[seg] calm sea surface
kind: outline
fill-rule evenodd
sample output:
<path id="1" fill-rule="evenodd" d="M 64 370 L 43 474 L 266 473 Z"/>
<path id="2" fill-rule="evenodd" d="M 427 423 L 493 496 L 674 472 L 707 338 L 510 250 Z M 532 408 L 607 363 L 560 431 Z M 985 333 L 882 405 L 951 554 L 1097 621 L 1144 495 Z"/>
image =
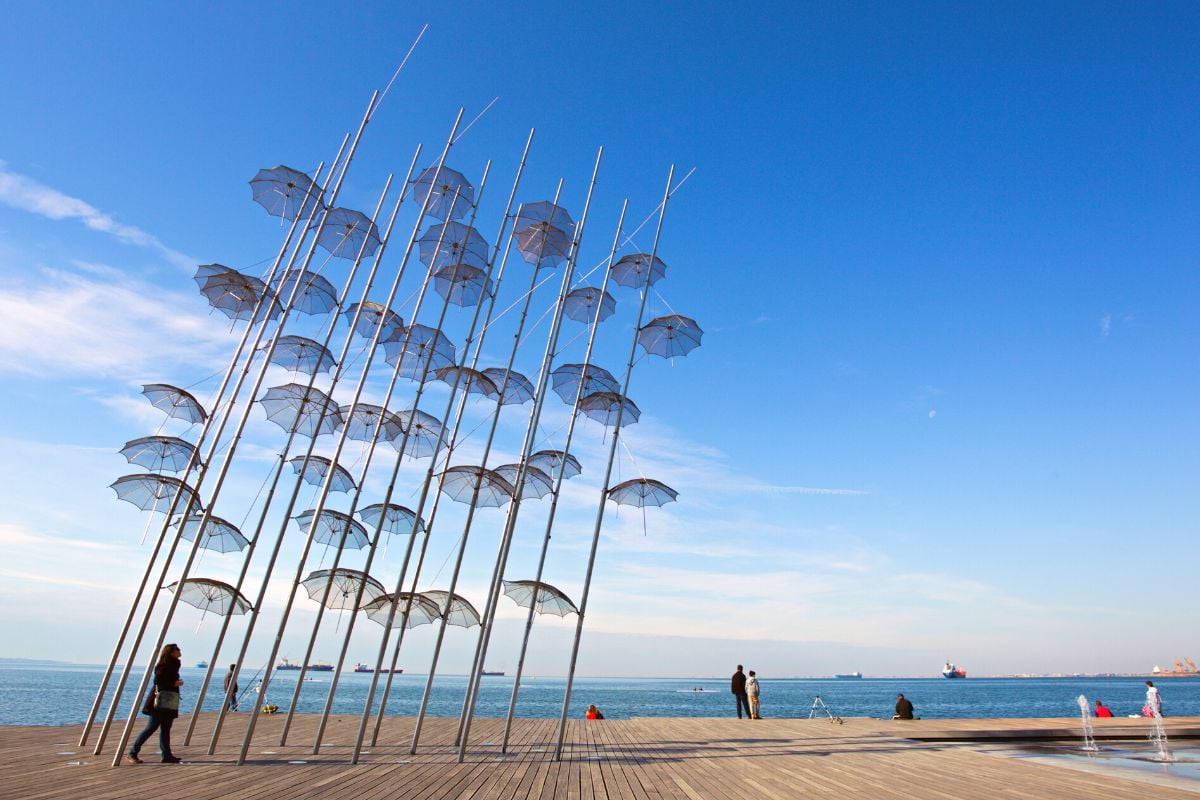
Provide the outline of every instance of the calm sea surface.
<path id="1" fill-rule="evenodd" d="M 1118 716 L 1138 713 L 1144 701 L 1144 679 L 1129 678 L 933 679 L 866 679 L 860 680 L 762 679 L 762 704 L 764 717 L 808 717 L 818 694 L 834 713 L 841 716 L 890 717 L 897 692 L 904 692 L 914 703 L 918 715 L 924 718 L 1065 717 L 1078 715 L 1077 696 L 1103 700 Z M 726 679 L 577 678 L 572 697 L 572 715 L 579 717 L 588 703 L 596 703 L 609 718 L 712 716 L 734 716 L 734 703 Z M 51 667 L 0 666 L 0 725 L 63 725 L 84 722 L 104 671 L 99 667 L 55 665 Z M 566 684 L 562 678 L 537 678 L 523 681 L 517 715 L 528 717 L 558 717 Z M 1200 716 L 1200 677 L 1158 680 L 1167 716 Z M 334 714 L 361 714 L 372 676 L 349 673 L 341 675 L 333 706 Z M 456 676 L 437 677 L 428 713 L 439 716 L 458 716 L 467 679 Z M 395 680 L 388 710 L 394 715 L 416 714 L 426 677 L 400 674 Z M 477 712 L 482 716 L 504 716 L 512 689 L 512 677 L 486 677 Z M 297 709 L 304 713 L 320 713 L 332 684 L 332 673 L 318 673 L 304 683 Z M 276 673 L 268 692 L 268 700 L 286 711 L 296 684 L 294 675 Z M 184 668 L 183 707 L 190 712 L 205 670 Z M 204 709 L 215 710 L 218 700 L 210 694 Z M 242 690 L 256 686 L 243 674 Z M 121 717 L 132 703 L 127 690 Z M 243 700 L 243 709 L 254 701 L 249 694 Z M 214 676 L 219 691 L 222 672 Z"/>

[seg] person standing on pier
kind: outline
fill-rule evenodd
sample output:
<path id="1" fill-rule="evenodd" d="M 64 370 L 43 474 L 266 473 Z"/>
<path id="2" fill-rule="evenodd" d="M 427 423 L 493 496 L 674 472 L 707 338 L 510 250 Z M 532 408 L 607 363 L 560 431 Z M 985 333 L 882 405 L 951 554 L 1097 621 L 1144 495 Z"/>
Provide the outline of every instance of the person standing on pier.
<path id="1" fill-rule="evenodd" d="M 759 683 L 754 670 L 749 670 L 748 677 L 746 683 L 746 691 L 748 696 L 750 715 L 752 719 L 761 719 L 760 706 L 760 690 Z"/>
<path id="2" fill-rule="evenodd" d="M 183 684 L 180 674 L 181 662 L 181 651 L 177 644 L 168 644 L 163 647 L 154 670 L 154 683 L 141 712 L 150 717 L 150 721 L 135 740 L 124 761 L 129 764 L 141 764 L 145 762 L 139 757 L 140 749 L 155 731 L 159 731 L 159 743 L 163 763 L 179 764 L 182 760 L 173 754 L 170 739 L 170 732 L 173 722 L 177 718 L 180 701 L 179 689 Z"/>
<path id="3" fill-rule="evenodd" d="M 751 714 L 746 688 L 747 677 L 743 672 L 743 665 L 739 664 L 731 679 L 731 691 L 735 698 L 737 706 L 737 717 L 741 720 L 743 707 L 748 718 L 753 718 Z"/>
<path id="4" fill-rule="evenodd" d="M 1146 681 L 1146 701 L 1144 710 L 1145 716 L 1151 717 L 1156 715 L 1162 717 L 1162 701 L 1158 690 L 1150 679 Z"/>
<path id="5" fill-rule="evenodd" d="M 229 710 L 234 712 L 238 711 L 238 692 L 239 688 L 236 679 L 236 664 L 230 664 L 229 671 L 224 678 L 224 690 L 228 699 L 228 704 Z"/>

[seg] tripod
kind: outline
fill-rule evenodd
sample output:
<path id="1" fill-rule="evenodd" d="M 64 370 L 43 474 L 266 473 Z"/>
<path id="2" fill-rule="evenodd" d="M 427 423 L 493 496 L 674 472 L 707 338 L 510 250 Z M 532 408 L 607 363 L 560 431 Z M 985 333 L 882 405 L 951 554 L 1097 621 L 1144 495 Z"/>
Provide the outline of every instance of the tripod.
<path id="1" fill-rule="evenodd" d="M 813 702 L 810 712 L 809 719 L 813 718 L 823 711 L 829 719 L 831 723 L 844 724 L 844 720 L 841 717 L 834 714 L 829 707 L 822 699 L 820 695 L 816 695 Z"/>

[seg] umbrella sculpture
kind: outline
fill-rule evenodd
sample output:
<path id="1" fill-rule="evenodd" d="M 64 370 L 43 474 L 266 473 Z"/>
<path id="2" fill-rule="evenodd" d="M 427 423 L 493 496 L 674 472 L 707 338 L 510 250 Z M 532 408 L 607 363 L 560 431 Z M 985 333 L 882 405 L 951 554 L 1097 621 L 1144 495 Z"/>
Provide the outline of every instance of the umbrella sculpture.
<path id="1" fill-rule="evenodd" d="M 180 504 L 192 501 L 192 508 L 198 510 L 201 506 L 195 492 L 189 485 L 178 479 L 163 475 L 151 473 L 127 475 L 119 478 L 110 485 L 120 499 L 129 502 L 143 510 L 155 510 L 158 504 L 165 500 L 169 508 L 177 493 L 182 493 Z"/>
<path id="2" fill-rule="evenodd" d="M 615 393 L 619 391 L 619 385 L 613 375 L 603 368 L 590 364 L 563 364 L 552 371 L 551 375 L 553 391 L 567 404 L 573 404 L 577 396 L 586 396 L 598 391 L 605 391 Z"/>
<path id="3" fill-rule="evenodd" d="M 549 201 L 539 201 L 531 203 L 523 203 L 520 207 L 517 214 L 514 229 L 519 230 L 538 223 L 547 223 L 559 229 L 570 233 L 574 231 L 576 224 L 567 210 Z"/>
<path id="4" fill-rule="evenodd" d="M 638 478 L 625 481 L 608 490 L 607 494 L 608 498 L 618 504 L 631 505 L 639 507 L 652 506 L 659 507 L 669 502 L 676 500 L 678 492 L 659 481 L 646 478 Z"/>
<path id="5" fill-rule="evenodd" d="M 210 612 L 225 616 L 233 614 L 244 614 L 254 609 L 247 599 L 231 585 L 217 580 L 202 578 L 190 578 L 183 581 L 182 588 L 177 581 L 163 588 L 177 594 L 180 600 L 199 609 L 206 614 Z"/>
<path id="6" fill-rule="evenodd" d="M 229 270 L 207 278 L 200 286 L 200 291 L 212 306 L 233 320 L 252 319 L 261 301 L 268 304 L 267 318 L 276 319 L 282 310 L 274 294 L 261 279 L 241 273 L 235 270 Z"/>
<path id="7" fill-rule="evenodd" d="M 470 265 L 461 264 L 442 267 L 434 274 L 434 290 L 450 304 L 465 307 L 477 305 L 482 297 L 490 296 L 492 292 L 491 283 L 484 271 Z"/>
<path id="8" fill-rule="evenodd" d="M 525 462 L 530 466 L 536 467 L 550 475 L 554 475 L 562 466 L 564 479 L 569 479 L 582 474 L 582 467 L 578 459 L 574 456 L 565 452 L 551 449 L 538 451 L 532 454 Z"/>
<path id="9" fill-rule="evenodd" d="M 325 216 L 325 223 L 317 242 L 335 257 L 347 259 L 355 259 L 362 253 L 363 257 L 371 257 L 382 243 L 375 223 L 360 211 L 340 207 L 329 209 Z"/>
<path id="10" fill-rule="evenodd" d="M 621 427 L 636 423 L 640 416 L 640 411 L 633 401 L 628 398 L 624 398 L 616 392 L 606 391 L 600 391 L 589 394 L 579 400 L 578 412 L 606 426 L 610 426 L 616 422 L 620 408 L 624 404 L 624 411 L 621 415 Z"/>
<path id="11" fill-rule="evenodd" d="M 638 342 L 648 354 L 668 358 L 687 355 L 690 351 L 699 346 L 703 331 L 693 319 L 675 314 L 655 318 L 640 328 L 637 337 Z"/>
<path id="12" fill-rule="evenodd" d="M 301 474 L 304 481 L 309 484 L 321 486 L 332 468 L 334 474 L 330 484 L 330 491 L 349 492 L 356 488 L 356 484 L 349 471 L 339 465 L 334 464 L 329 458 L 317 455 L 308 455 L 306 464 L 306 456 L 297 456 L 289 460 L 297 474 Z"/>
<path id="13" fill-rule="evenodd" d="M 423 411 L 413 409 L 397 412 L 396 416 L 407 433 L 407 442 L 405 446 L 405 453 L 415 459 L 433 456 L 444 443 L 443 438 L 442 426 L 437 418 Z M 398 444 L 394 439 L 393 444 Z"/>
<path id="14" fill-rule="evenodd" d="M 364 302 L 351 304 L 346 310 L 344 316 L 354 327 L 354 332 L 363 337 L 369 339 L 375 336 L 375 331 L 382 326 L 378 340 L 380 344 L 401 341 L 405 329 L 401 316 L 377 302 Z"/>
<path id="15" fill-rule="evenodd" d="M 601 322 L 612 316 L 616 309 L 616 301 L 611 294 L 593 287 L 583 287 L 571 291 L 565 297 L 563 303 L 563 313 L 570 319 L 578 322 L 590 324 L 596 319 L 597 313 Z"/>
<path id="16" fill-rule="evenodd" d="M 207 415 L 201 405 L 191 393 L 169 384 L 154 383 L 143 385 L 142 393 L 148 398 L 152 405 L 165 413 L 168 417 L 180 419 L 193 424 L 207 420 Z"/>
<path id="17" fill-rule="evenodd" d="M 341 407 L 340 412 L 343 419 L 347 437 L 360 441 L 372 442 L 378 440 L 394 441 L 403 436 L 403 424 L 396 414 L 378 405 L 358 403 L 353 406 L 348 405 Z M 378 428 L 378 437 L 375 436 Z"/>
<path id="18" fill-rule="evenodd" d="M 421 380 L 426 373 L 433 374 L 439 369 L 454 365 L 456 356 L 455 346 L 441 331 L 425 325 L 415 324 L 409 328 L 406 340 L 395 343 L 385 343 L 385 360 L 394 366 L 399 362 L 399 375 L 412 380 Z"/>
<path id="19" fill-rule="evenodd" d="M 478 485 L 478 496 L 477 505 L 483 507 L 500 507 L 512 499 L 514 489 L 509 482 L 492 471 L 483 467 L 463 465 L 452 467 L 444 471 L 443 478 L 440 483 L 441 491 L 456 501 L 470 503 Z"/>
<path id="20" fill-rule="evenodd" d="M 282 280 L 276 290 L 276 294 L 283 302 L 292 297 L 291 307 L 299 312 L 311 315 L 330 312 L 337 304 L 336 290 L 326 278 L 314 273 L 306 273 L 301 277 L 298 272 L 290 272 Z M 296 289 L 297 281 L 301 285 Z"/>
<path id="21" fill-rule="evenodd" d="M 202 288 L 207 280 L 213 276 L 238 271 L 225 265 L 215 263 L 211 264 L 199 265 L 193 277 L 198 287 Z"/>
<path id="22" fill-rule="evenodd" d="M 562 591 L 547 583 L 531 580 L 506 581 L 503 582 L 505 595 L 511 598 L 520 606 L 526 608 L 533 607 L 537 613 L 547 613 L 562 617 L 572 613 L 578 613 L 577 607 Z"/>
<path id="23" fill-rule="evenodd" d="M 320 197 L 321 190 L 306 173 L 281 165 L 270 169 L 260 169 L 249 183 L 252 190 L 252 199 L 264 207 L 269 214 L 293 221 L 298 214 L 306 217 L 311 216 L 314 208 L 323 208 L 324 204 Z"/>
<path id="24" fill-rule="evenodd" d="M 447 608 L 447 599 L 450 599 L 449 612 L 446 617 L 447 624 L 467 628 L 480 625 L 480 616 L 472 604 L 460 595 L 450 593 L 444 590 L 427 590 L 421 593 L 427 598 L 435 603 L 438 609 L 437 615 L 440 619 L 443 609 Z"/>
<path id="25" fill-rule="evenodd" d="M 221 518 L 210 515 L 201 535 L 201 547 L 221 553 L 240 551 L 250 544 L 236 526 Z M 178 516 L 171 525 L 178 529 L 180 538 L 186 541 L 194 541 L 204 517 L 204 513 L 192 513 L 184 520 Z"/>
<path id="26" fill-rule="evenodd" d="M 313 524 L 314 509 L 309 509 L 294 517 L 302 531 L 310 532 L 314 540 L 324 545 L 341 546 L 344 538 L 345 546 L 354 549 L 361 549 L 369 544 L 369 538 L 366 529 L 359 523 L 351 518 L 345 513 L 329 509 L 323 509 L 317 521 Z"/>
<path id="27" fill-rule="evenodd" d="M 405 534 L 414 532 L 414 524 L 416 533 L 424 532 L 426 528 L 423 520 L 419 520 L 416 513 L 412 510 L 404 506 L 391 503 L 377 503 L 359 509 L 357 513 L 362 521 L 371 528 L 379 527 L 391 534 Z"/>
<path id="28" fill-rule="evenodd" d="M 553 492 L 553 481 L 543 470 L 527 464 L 521 495 L 522 499 L 540 499 Z M 519 468 L 519 464 L 507 464 L 496 467 L 493 471 L 502 477 L 515 487 L 517 475 Z"/>
<path id="29" fill-rule="evenodd" d="M 335 432 L 343 422 L 340 408 L 331 398 L 315 387 L 307 387 L 294 383 L 270 388 L 258 401 L 264 409 L 268 418 L 286 431 L 293 430 L 308 437 Z"/>
<path id="30" fill-rule="evenodd" d="M 570 251 L 572 240 L 567 233 L 547 222 L 541 222 L 519 229 L 515 234 L 518 250 L 527 263 L 542 266 L 555 267 L 565 261 Z"/>
<path id="31" fill-rule="evenodd" d="M 430 226 L 418 241 L 420 260 L 433 271 L 445 266 L 453 266 L 461 264 L 482 268 L 487 267 L 489 246 L 486 240 L 475 228 L 462 223 L 451 221 Z"/>
<path id="32" fill-rule="evenodd" d="M 393 629 L 403 626 L 408 629 L 431 623 L 441 615 L 441 608 L 422 593 L 400 592 L 394 594 L 384 594 L 361 606 L 368 618 L 386 627 L 394 605 L 395 611 L 390 623 Z M 408 607 L 407 620 L 404 613 Z"/>
<path id="33" fill-rule="evenodd" d="M 194 459 L 196 448 L 190 443 L 178 437 L 157 435 L 138 438 L 128 441 L 119 452 L 131 463 L 155 472 L 167 471 L 178 472 L 186 468 L 192 462 L 192 468 L 199 468 L 200 464 L 198 459 Z"/>
<path id="34" fill-rule="evenodd" d="M 483 374 L 491 379 L 497 387 L 504 387 L 501 405 L 522 404 L 533 399 L 536 392 L 531 382 L 521 373 L 497 367 L 483 369 Z M 507 373 L 507 386 L 504 382 Z"/>
<path id="35" fill-rule="evenodd" d="M 618 285 L 634 288 L 640 288 L 647 285 L 652 285 L 665 275 L 666 267 L 664 262 L 656 256 L 645 253 L 639 253 L 624 256 L 613 265 L 610 271 L 611 277 Z M 645 277 L 648 269 L 649 276 Z"/>
<path id="36" fill-rule="evenodd" d="M 312 339 L 297 335 L 279 336 L 270 358 L 271 363 L 290 371 L 312 376 L 319 372 L 331 370 L 337 363 L 327 348 Z M 272 349 L 268 344 L 261 349 L 266 350 Z"/>
<path id="37" fill-rule="evenodd" d="M 462 173 L 443 165 L 426 168 L 412 182 L 413 196 L 417 203 L 425 204 L 427 200 L 426 213 L 434 218 L 442 220 L 452 219 L 464 216 L 472 207 L 474 199 L 474 189 Z"/>
<path id="38" fill-rule="evenodd" d="M 468 393 L 478 394 L 489 399 L 499 398 L 499 389 L 492 379 L 478 370 L 463 366 L 452 366 L 439 369 L 434 375 L 436 379 L 451 385 L 457 380 L 458 386 Z"/>
<path id="39" fill-rule="evenodd" d="M 360 606 L 364 606 L 387 593 L 382 584 L 362 571 L 344 568 L 316 570 L 301 582 L 311 599 L 321 602 L 324 596 L 324 605 L 331 610 L 353 610 L 360 587 L 364 587 Z"/>

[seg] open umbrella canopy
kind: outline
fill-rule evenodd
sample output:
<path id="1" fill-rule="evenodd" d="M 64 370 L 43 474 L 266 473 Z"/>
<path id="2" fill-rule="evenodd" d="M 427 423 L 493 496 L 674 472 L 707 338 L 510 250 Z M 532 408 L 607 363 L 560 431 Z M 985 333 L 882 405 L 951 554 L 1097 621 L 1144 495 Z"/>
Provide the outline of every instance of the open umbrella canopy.
<path id="1" fill-rule="evenodd" d="M 192 510 L 202 509 L 197 493 L 187 484 L 177 478 L 153 473 L 143 473 L 122 476 L 109 486 L 117 493 L 118 498 L 134 505 L 143 510 L 153 510 L 161 504 L 165 512 L 174 501 L 176 494 L 182 494 L 175 508 L 182 510 L 190 501 Z"/>
<path id="2" fill-rule="evenodd" d="M 394 629 L 402 627 L 409 629 L 431 623 L 436 619 L 440 618 L 441 608 L 422 593 L 400 592 L 392 594 L 384 594 L 362 605 L 362 609 L 372 621 L 386 627 L 391 617 L 390 627 Z"/>
<path id="3" fill-rule="evenodd" d="M 547 613 L 562 617 L 572 613 L 578 613 L 576 606 L 562 591 L 547 583 L 531 580 L 506 581 L 504 583 L 504 594 L 512 599 L 519 605 L 526 608 L 532 607 L 538 614 Z"/>
<path id="4" fill-rule="evenodd" d="M 538 201 L 534 202 L 521 204 L 517 212 L 514 230 L 519 230 L 535 224 L 546 223 L 569 233 L 573 233 L 576 224 L 567 210 L 549 201 Z"/>
<path id="5" fill-rule="evenodd" d="M 528 465 L 535 467 L 552 476 L 556 475 L 558 470 L 562 467 L 564 480 L 580 475 L 583 470 L 578 459 L 574 456 L 563 451 L 550 449 L 535 452 L 527 460 Z"/>
<path id="6" fill-rule="evenodd" d="M 356 483 L 350 473 L 344 468 L 333 463 L 329 458 L 317 455 L 309 455 L 306 460 L 306 456 L 298 456 L 288 460 L 294 469 L 296 474 L 300 474 L 305 482 L 312 485 L 323 485 L 331 469 L 334 473 L 330 483 L 330 491 L 347 492 L 356 489 Z"/>
<path id="7" fill-rule="evenodd" d="M 695 320 L 681 315 L 672 314 L 653 319 L 639 329 L 637 340 L 648 354 L 668 358 L 687 355 L 690 351 L 699 346 L 703 332 Z"/>
<path id="8" fill-rule="evenodd" d="M 198 265 L 193 277 L 198 287 L 202 288 L 207 280 L 216 275 L 238 271 L 233 268 L 220 264 L 215 263 L 209 264 Z"/>
<path id="9" fill-rule="evenodd" d="M 492 379 L 501 394 L 501 405 L 521 404 L 532 400 L 536 391 L 533 385 L 525 376 L 518 372 L 498 367 L 483 369 L 483 374 Z"/>
<path id="10" fill-rule="evenodd" d="M 451 366 L 438 369 L 434 375 L 436 379 L 453 386 L 457 383 L 457 387 L 468 393 L 478 394 L 489 399 L 499 398 L 499 389 L 491 378 L 479 371 L 466 366 Z"/>
<path id="11" fill-rule="evenodd" d="M 325 213 L 324 224 L 318 237 L 318 243 L 335 257 L 352 260 L 358 258 L 360 251 L 365 259 L 372 256 L 381 244 L 381 240 L 374 222 L 363 213 L 355 210 L 340 207 L 330 209 Z M 320 224 L 318 219 L 314 224 Z"/>
<path id="12" fill-rule="evenodd" d="M 534 224 L 518 229 L 515 235 L 518 251 L 527 263 L 541 267 L 555 267 L 565 261 L 571 251 L 572 239 L 568 233 L 546 222 Z"/>
<path id="13" fill-rule="evenodd" d="M 168 417 L 180 419 L 193 424 L 207 420 L 207 415 L 201 405 L 192 394 L 182 389 L 169 384 L 157 383 L 143 385 L 142 392 L 154 407 L 164 412 Z"/>
<path id="14" fill-rule="evenodd" d="M 200 467 L 199 458 L 194 458 L 197 450 L 192 444 L 178 437 L 155 435 L 137 438 L 127 442 L 119 452 L 131 463 L 155 472 L 169 471 L 174 472 L 182 471 L 191 463 L 193 469 Z"/>
<path id="15" fill-rule="evenodd" d="M 420 259 L 432 272 L 447 266 L 466 265 L 484 269 L 488 262 L 489 245 L 482 235 L 473 227 L 459 222 L 450 221 L 430 226 L 418 241 Z"/>
<path id="16" fill-rule="evenodd" d="M 404 506 L 391 503 L 377 503 L 359 509 L 357 513 L 362 521 L 371 528 L 378 528 L 391 534 L 403 535 L 415 532 L 420 533 L 426 530 L 424 521 L 419 519 L 414 511 Z"/>
<path id="17" fill-rule="evenodd" d="M 314 387 L 306 387 L 294 382 L 285 385 L 271 388 L 258 400 L 266 413 L 268 419 L 277 424 L 286 431 L 294 430 L 298 433 L 310 437 L 335 432 L 343 422 L 339 407 L 329 396 Z"/>
<path id="18" fill-rule="evenodd" d="M 482 269 L 464 264 L 443 266 L 434 274 L 434 290 L 450 304 L 465 307 L 476 306 L 482 297 L 490 296 L 492 291 L 491 283 Z"/>
<path id="19" fill-rule="evenodd" d="M 583 397 L 598 391 L 619 392 L 619 384 L 613 375 L 604 368 L 590 364 L 563 364 L 553 370 L 551 376 L 553 390 L 566 404 L 574 404 L 577 397 Z"/>
<path id="20" fill-rule="evenodd" d="M 638 253 L 624 256 L 613 265 L 610 272 L 612 278 L 618 285 L 639 289 L 647 285 L 652 285 L 665 276 L 666 266 L 664 262 L 656 256 L 646 253 Z"/>
<path id="21" fill-rule="evenodd" d="M 616 300 L 611 294 L 594 287 L 583 287 L 571 291 L 565 296 L 563 304 L 563 312 L 569 319 L 579 322 L 591 324 L 599 314 L 599 321 L 603 322 L 616 311 Z"/>
<path id="22" fill-rule="evenodd" d="M 221 518 L 210 515 L 204 525 L 200 544 L 202 548 L 221 553 L 233 552 L 242 550 L 250 543 L 236 526 Z M 186 541 L 194 541 L 204 517 L 203 513 L 192 512 L 185 521 L 182 517 L 177 517 L 171 524 L 178 529 L 180 538 Z"/>
<path id="23" fill-rule="evenodd" d="M 460 595 L 443 590 L 427 590 L 421 593 L 438 607 L 437 615 L 438 619 L 445 612 L 447 624 L 467 628 L 475 626 L 480 624 L 480 617 L 473 605 Z"/>
<path id="24" fill-rule="evenodd" d="M 549 476 L 539 468 L 530 465 L 526 467 L 521 493 L 521 499 L 540 499 L 553 492 L 553 483 Z M 496 467 L 493 471 L 502 477 L 515 487 L 519 468 L 519 464 L 507 464 Z"/>
<path id="25" fill-rule="evenodd" d="M 355 303 L 347 307 L 344 317 L 353 327 L 355 333 L 369 340 L 374 337 L 377 329 L 383 328 L 379 331 L 378 343 L 382 344 L 399 341 L 403 336 L 405 328 L 401 316 L 379 303 L 369 302 Z"/>
<path id="26" fill-rule="evenodd" d="M 311 599 L 323 604 L 331 610 L 354 610 L 361 590 L 362 596 L 357 605 L 361 607 L 386 594 L 386 590 L 382 584 L 362 571 L 344 568 L 324 569 L 313 572 L 301 582 Z"/>
<path id="27" fill-rule="evenodd" d="M 444 471 L 440 483 L 441 491 L 458 502 L 471 503 L 478 487 L 478 496 L 477 505 L 483 507 L 500 507 L 512 499 L 514 490 L 511 484 L 493 471 L 482 467 L 465 465 L 452 467 Z"/>
<path id="28" fill-rule="evenodd" d="M 396 442 L 403 434 L 403 425 L 396 414 L 378 405 L 363 403 L 342 406 L 340 412 L 346 431 L 346 436 L 354 440 L 370 442 L 381 441 Z"/>
<path id="29" fill-rule="evenodd" d="M 656 480 L 645 478 L 638 478 L 624 481 L 606 492 L 609 499 L 619 504 L 641 507 L 652 506 L 661 506 L 677 499 L 678 492 L 661 482 Z"/>
<path id="30" fill-rule="evenodd" d="M 443 433 L 441 424 L 434 416 L 416 409 L 400 411 L 396 415 L 407 435 L 407 440 L 404 445 L 405 453 L 415 459 L 433 456 L 443 444 Z M 398 447 L 404 437 L 392 441 Z"/>
<path id="31" fill-rule="evenodd" d="M 412 194 L 417 203 L 426 205 L 426 214 L 440 220 L 452 219 L 464 216 L 471 208 L 474 201 L 474 188 L 462 173 L 443 165 L 439 167 L 435 165 L 423 170 L 412 182 Z"/>
<path id="32" fill-rule="evenodd" d="M 281 304 L 287 304 L 290 300 L 292 308 L 302 313 L 313 315 L 328 312 L 337 305 L 337 294 L 332 284 L 325 278 L 320 275 L 306 272 L 302 277 L 298 271 L 288 272 L 276 288 L 276 294 Z"/>
<path id="33" fill-rule="evenodd" d="M 253 608 L 246 598 L 232 586 L 221 581 L 203 578 L 190 578 L 183 581 L 182 588 L 177 581 L 163 588 L 177 594 L 180 600 L 201 610 L 206 613 L 214 613 L 224 616 L 235 614 L 245 614 Z"/>
<path id="34" fill-rule="evenodd" d="M 454 345 L 440 330 L 421 324 L 412 324 L 405 335 L 395 342 L 384 343 L 386 361 L 394 366 L 399 362 L 399 376 L 413 380 L 422 380 L 433 374 L 439 369 L 455 365 L 456 353 Z"/>
<path id="35" fill-rule="evenodd" d="M 307 532 L 311 531 L 312 538 L 319 543 L 339 547 L 345 538 L 345 547 L 352 549 L 361 549 L 369 544 L 369 537 L 364 527 L 345 513 L 329 509 L 323 509 L 315 524 L 313 524 L 315 509 L 308 509 L 295 517 L 301 530 Z"/>
<path id="36" fill-rule="evenodd" d="M 257 321 L 265 318 L 274 319 L 279 316 L 281 308 L 274 294 L 261 279 L 231 269 L 211 276 L 200 285 L 200 291 L 213 307 L 231 319 L 238 320 L 247 320 L 253 318 Z M 265 315 L 261 312 L 256 313 L 260 303 L 267 304 L 267 310 Z"/>
<path id="37" fill-rule="evenodd" d="M 270 362 L 290 371 L 312 376 L 319 372 L 331 370 L 337 363 L 326 347 L 311 339 L 297 335 L 286 335 L 278 339 L 270 357 Z M 264 346 L 264 350 L 269 349 L 269 345 Z"/>
<path id="38" fill-rule="evenodd" d="M 633 401 L 615 392 L 607 391 L 598 391 L 581 398 L 577 407 L 578 412 L 606 426 L 615 425 L 619 415 L 621 427 L 636 423 L 640 416 L 640 411 Z"/>
<path id="39" fill-rule="evenodd" d="M 270 169 L 260 169 L 249 183 L 252 190 L 252 199 L 261 205 L 270 215 L 292 220 L 298 215 L 305 217 L 311 216 L 314 208 L 323 208 L 324 204 L 321 198 L 321 190 L 307 174 L 286 166 L 280 165 Z"/>

